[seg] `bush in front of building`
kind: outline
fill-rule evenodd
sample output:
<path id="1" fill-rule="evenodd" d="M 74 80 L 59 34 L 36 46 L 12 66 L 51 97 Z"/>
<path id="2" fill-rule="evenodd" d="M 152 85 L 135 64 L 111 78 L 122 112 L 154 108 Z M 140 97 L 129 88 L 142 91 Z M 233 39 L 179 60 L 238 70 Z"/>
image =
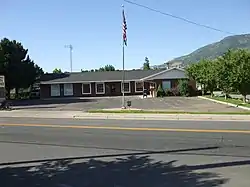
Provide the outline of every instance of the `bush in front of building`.
<path id="1" fill-rule="evenodd" d="M 161 85 L 162 84 L 160 84 L 157 89 L 156 95 L 158 96 L 156 97 L 164 97 L 165 95 L 165 93 Z"/>
<path id="2" fill-rule="evenodd" d="M 196 96 L 200 95 L 200 93 L 190 85 L 188 80 L 179 80 L 178 85 L 178 89 L 180 93 L 181 96 L 184 96 L 188 97 L 192 96 Z"/>
<path id="3" fill-rule="evenodd" d="M 189 85 L 188 80 L 179 80 L 178 83 L 178 89 L 180 93 L 181 96 L 189 96 Z"/>
<path id="4" fill-rule="evenodd" d="M 173 96 L 180 96 L 180 92 L 178 88 L 179 87 L 173 87 L 175 88 L 171 88 L 172 97 Z"/>
<path id="5" fill-rule="evenodd" d="M 175 88 L 168 89 L 166 90 L 165 95 L 168 96 L 180 96 L 180 93 L 177 87 L 173 87 Z"/>
<path id="6" fill-rule="evenodd" d="M 171 90 L 172 89 L 167 89 L 165 92 L 165 96 L 173 96 L 173 94 Z"/>

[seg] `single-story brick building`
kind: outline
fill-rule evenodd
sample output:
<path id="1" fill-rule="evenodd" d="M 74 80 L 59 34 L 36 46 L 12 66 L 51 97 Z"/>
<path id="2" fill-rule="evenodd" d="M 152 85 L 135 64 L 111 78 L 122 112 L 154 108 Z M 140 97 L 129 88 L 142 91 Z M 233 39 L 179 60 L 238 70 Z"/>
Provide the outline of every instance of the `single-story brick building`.
<path id="1" fill-rule="evenodd" d="M 105 72 L 84 72 L 74 73 L 50 74 L 46 74 L 41 78 L 40 85 L 40 94 L 41 98 L 60 97 L 83 97 L 106 96 L 118 96 L 122 95 L 122 83 L 123 71 L 109 71 Z M 176 87 L 179 79 L 183 79 L 187 78 L 184 69 L 178 68 L 169 68 L 171 69 L 159 70 L 126 70 L 125 73 L 124 91 L 125 95 L 137 95 L 142 94 L 144 89 L 151 90 L 156 90 L 156 89 L 160 83 L 164 90 L 170 89 Z M 155 92 L 150 92 L 154 96 Z"/>

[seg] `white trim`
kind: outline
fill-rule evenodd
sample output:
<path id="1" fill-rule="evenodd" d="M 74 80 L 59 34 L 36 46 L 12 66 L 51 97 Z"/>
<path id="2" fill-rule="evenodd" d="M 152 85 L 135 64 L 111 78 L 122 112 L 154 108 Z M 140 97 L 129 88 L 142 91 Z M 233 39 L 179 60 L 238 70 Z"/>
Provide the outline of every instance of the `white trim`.
<path id="1" fill-rule="evenodd" d="M 96 82 L 95 84 L 95 88 L 96 94 L 105 94 L 105 82 Z M 102 84 L 103 86 L 103 92 L 97 92 L 97 84 Z"/>
<path id="2" fill-rule="evenodd" d="M 90 82 L 86 83 L 82 83 L 82 95 L 88 95 L 92 93 L 92 89 L 91 84 Z M 85 84 L 89 84 L 90 90 L 90 92 L 88 93 L 84 93 L 83 90 L 83 85 Z"/>
<path id="3" fill-rule="evenodd" d="M 129 91 L 124 91 L 124 93 L 131 93 L 131 87 L 130 82 L 126 81 L 125 80 L 124 84 L 128 83 L 129 85 Z M 121 81 L 121 93 L 123 93 L 123 86 L 122 88 L 123 83 Z"/>
<path id="4" fill-rule="evenodd" d="M 172 67 L 174 68 L 167 69 L 159 72 L 151 75 L 143 78 L 139 80 L 141 80 L 142 81 L 153 77 L 164 73 L 175 69 L 175 70 L 179 70 L 185 72 L 185 70 L 181 68 L 176 67 Z"/>
<path id="5" fill-rule="evenodd" d="M 120 82 L 123 80 L 102 80 L 98 81 L 81 81 L 67 82 L 51 82 L 41 81 L 40 84 L 61 84 L 74 83 L 72 84 L 77 83 L 91 83 L 102 82 L 100 83 L 105 82 Z M 126 82 L 135 81 L 140 81 L 140 79 L 134 79 L 130 80 L 125 80 Z"/>
<path id="6" fill-rule="evenodd" d="M 144 82 L 142 81 L 135 81 L 135 93 L 142 93 L 144 89 Z M 143 88 L 142 91 L 137 91 L 136 88 L 137 90 L 136 83 L 142 83 L 143 84 Z"/>

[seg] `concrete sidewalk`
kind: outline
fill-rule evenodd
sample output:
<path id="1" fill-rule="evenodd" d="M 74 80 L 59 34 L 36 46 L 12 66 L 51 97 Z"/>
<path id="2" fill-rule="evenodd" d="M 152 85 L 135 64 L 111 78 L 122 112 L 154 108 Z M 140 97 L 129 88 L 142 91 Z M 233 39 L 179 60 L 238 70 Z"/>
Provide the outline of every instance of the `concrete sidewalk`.
<path id="1" fill-rule="evenodd" d="M 15 110 L 11 111 L 0 111 L 0 118 L 5 117 L 14 117 L 19 118 L 23 117 L 28 118 L 47 118 L 70 119 L 108 119 L 131 120 L 189 120 L 193 121 L 197 120 L 202 121 L 206 120 L 219 121 L 250 121 L 250 115 L 226 115 L 204 114 L 149 114 L 143 113 L 145 114 L 121 113 L 87 113 L 80 111 L 44 111 L 24 110 Z"/>
<path id="2" fill-rule="evenodd" d="M 26 110 L 13 110 L 11 111 L 0 111 L 0 118 L 5 117 L 14 117 L 21 118 L 19 117 L 30 118 L 66 118 L 64 119 L 73 118 L 77 115 L 80 115 L 84 112 L 80 111 L 44 111 Z"/>

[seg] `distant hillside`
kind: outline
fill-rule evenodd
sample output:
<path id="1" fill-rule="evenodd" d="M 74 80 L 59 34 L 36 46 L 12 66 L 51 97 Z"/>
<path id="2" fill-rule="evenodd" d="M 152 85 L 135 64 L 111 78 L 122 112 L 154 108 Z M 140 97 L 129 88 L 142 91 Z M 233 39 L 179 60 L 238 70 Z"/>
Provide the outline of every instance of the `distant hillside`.
<path id="1" fill-rule="evenodd" d="M 203 58 L 214 59 L 219 56 L 220 56 L 224 53 L 229 49 L 246 48 L 250 49 L 250 34 L 244 34 L 242 35 L 236 35 L 227 37 L 218 42 L 204 46 L 205 47 L 200 48 L 188 55 L 182 56 L 174 59 L 168 62 L 170 66 L 174 66 L 174 64 L 178 64 L 182 63 L 185 67 L 185 65 L 193 62 L 197 62 Z M 166 63 L 161 65 L 157 66 L 159 68 L 166 67 Z"/>

